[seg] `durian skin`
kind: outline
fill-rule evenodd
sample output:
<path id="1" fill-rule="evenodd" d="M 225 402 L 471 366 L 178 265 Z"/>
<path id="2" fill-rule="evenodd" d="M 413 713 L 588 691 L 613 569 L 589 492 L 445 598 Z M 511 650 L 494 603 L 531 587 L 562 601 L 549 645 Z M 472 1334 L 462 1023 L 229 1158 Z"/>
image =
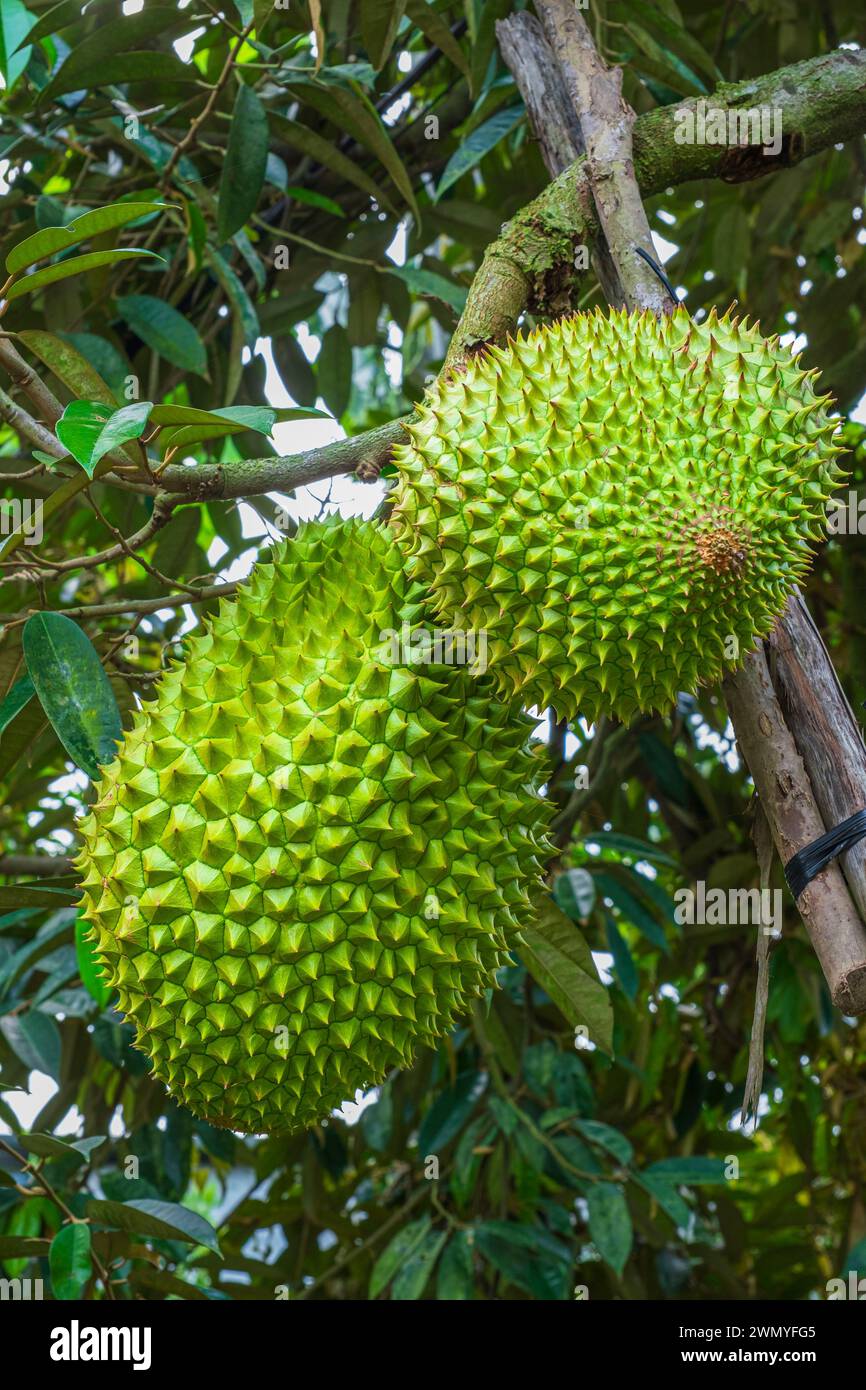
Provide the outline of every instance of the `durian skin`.
<path id="1" fill-rule="evenodd" d="M 250 581 L 189 644 L 185 662 L 169 670 L 99 781 L 95 806 L 82 824 L 83 907 L 102 966 L 159 1077 L 177 1100 L 213 1124 L 248 1133 L 283 1131 L 313 1124 L 448 1030 L 504 963 L 530 913 L 529 894 L 539 881 L 549 809 L 535 792 L 543 770 L 527 747 L 529 720 L 490 698 L 491 683 L 457 667 L 390 664 L 380 633 L 423 622 L 420 587 L 406 579 L 393 538 L 379 526 L 336 521 L 307 525 L 255 569 Z"/>
<path id="2" fill-rule="evenodd" d="M 681 307 L 670 318 L 612 310 L 567 318 L 475 356 L 459 373 L 434 384 L 408 428 L 410 439 L 394 451 L 399 475 L 391 518 L 412 574 L 430 586 L 440 622 L 487 632 L 489 664 L 502 692 L 567 719 L 612 714 L 626 721 L 639 711 L 665 711 L 681 692 L 721 679 L 769 631 L 810 564 L 809 541 L 825 534 L 825 504 L 842 477 L 827 402 L 776 340 L 728 314 L 695 324 Z"/>

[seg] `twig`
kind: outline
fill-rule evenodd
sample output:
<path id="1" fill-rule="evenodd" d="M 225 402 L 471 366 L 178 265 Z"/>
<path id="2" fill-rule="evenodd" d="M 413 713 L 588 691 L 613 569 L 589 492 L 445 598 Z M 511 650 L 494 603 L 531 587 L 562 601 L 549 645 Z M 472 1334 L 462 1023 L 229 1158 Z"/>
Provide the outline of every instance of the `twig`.
<path id="1" fill-rule="evenodd" d="M 113 616 L 131 613 L 147 614 L 166 608 L 180 607 L 186 604 L 198 603 L 231 596 L 237 592 L 240 583 L 227 583 L 220 585 L 208 586 L 190 593 L 171 594 L 152 599 L 85 605 L 54 610 L 63 615 L 74 618 Z M 8 626 L 21 624 L 39 609 L 30 609 L 18 613 L 0 614 L 0 622 Z"/>
<path id="2" fill-rule="evenodd" d="M 175 147 L 164 168 L 161 180 L 161 186 L 166 187 L 179 160 L 195 140 L 198 130 L 210 115 L 226 83 L 237 60 L 240 49 L 255 25 L 255 19 L 251 19 L 245 27 L 233 49 L 229 51 L 222 70 L 214 85 L 202 110 L 191 122 L 188 130 Z"/>

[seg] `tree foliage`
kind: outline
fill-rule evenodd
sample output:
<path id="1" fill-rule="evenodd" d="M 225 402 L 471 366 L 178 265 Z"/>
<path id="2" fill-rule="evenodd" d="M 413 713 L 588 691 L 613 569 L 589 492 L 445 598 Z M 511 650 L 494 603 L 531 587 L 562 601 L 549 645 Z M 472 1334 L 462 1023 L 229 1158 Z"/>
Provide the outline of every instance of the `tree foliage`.
<path id="1" fill-rule="evenodd" d="M 4 312 L 0 345 L 0 462 L 7 502 L 0 556 L 0 1120 L 0 1260 L 8 1278 L 41 1272 L 54 1297 L 308 1298 L 487 1299 L 806 1297 L 857 1260 L 864 1241 L 864 1029 L 835 1013 L 791 899 L 773 956 L 762 1127 L 747 1135 L 734 1120 L 744 1087 L 754 992 L 753 929 L 677 923 L 673 895 L 683 884 L 751 888 L 760 881 L 749 834 L 749 788 L 717 690 L 683 698 L 672 716 L 568 730 L 550 725 L 560 860 L 551 898 L 501 984 L 438 1049 L 389 1079 L 361 1109 L 301 1135 L 243 1140 L 193 1119 L 153 1081 L 100 977 L 77 918 L 69 855 L 94 771 L 189 631 L 297 511 L 329 507 L 327 483 L 298 505 L 252 483 L 244 502 L 162 489 L 164 469 L 220 464 L 220 476 L 303 448 L 312 427 L 323 442 L 382 426 L 409 412 L 439 368 L 480 260 L 504 223 L 549 183 L 494 28 L 514 0 L 448 0 L 117 4 L 115 0 L 2 0 L 1 32 Z M 787 333 L 848 415 L 866 391 L 864 148 L 861 138 L 764 179 L 684 183 L 649 200 L 652 226 L 676 247 L 665 268 L 694 315 L 737 301 L 771 333 Z M 591 13 L 601 53 L 625 67 L 624 95 L 641 114 L 863 39 L 862 8 L 851 0 L 822 3 L 603 0 Z M 824 546 L 809 587 L 809 600 L 855 708 L 866 700 L 863 537 L 847 533 Z M 847 421 L 853 491 L 864 487 L 862 428 Z M 572 308 L 604 302 L 590 275 Z M 45 536 L 17 533 L 37 502 Z M 345 494 L 356 507 L 381 496 L 382 484 Z"/>

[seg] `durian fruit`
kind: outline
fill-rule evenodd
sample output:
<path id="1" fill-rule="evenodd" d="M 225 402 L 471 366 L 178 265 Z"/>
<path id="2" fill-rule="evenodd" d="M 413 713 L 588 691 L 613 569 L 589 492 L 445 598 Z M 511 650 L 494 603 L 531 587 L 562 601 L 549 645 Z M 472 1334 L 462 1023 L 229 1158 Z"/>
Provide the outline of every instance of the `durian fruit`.
<path id="1" fill-rule="evenodd" d="M 696 323 L 680 308 L 670 318 L 616 311 L 570 317 L 477 355 L 460 373 L 434 384 L 394 455 L 399 474 L 391 516 L 412 574 L 430 586 L 440 620 L 486 633 L 489 665 L 503 692 L 568 719 L 666 710 L 681 692 L 718 680 L 771 628 L 811 561 L 807 542 L 823 533 L 826 501 L 841 477 L 827 404 L 780 343 L 728 314 Z"/>
<path id="2" fill-rule="evenodd" d="M 394 539 L 381 526 L 336 521 L 307 525 L 255 570 L 249 583 L 188 646 L 185 662 L 170 668 L 98 783 L 96 803 L 83 825 L 84 910 L 101 963 L 158 1077 L 177 1100 L 213 1124 L 251 1133 L 287 1130 L 315 1122 L 441 1035 L 489 984 L 519 937 L 546 847 L 547 805 L 537 796 L 538 756 L 528 750 L 526 716 L 491 699 L 490 682 L 458 666 L 416 664 L 401 643 L 424 623 L 420 586 L 407 580 Z"/>

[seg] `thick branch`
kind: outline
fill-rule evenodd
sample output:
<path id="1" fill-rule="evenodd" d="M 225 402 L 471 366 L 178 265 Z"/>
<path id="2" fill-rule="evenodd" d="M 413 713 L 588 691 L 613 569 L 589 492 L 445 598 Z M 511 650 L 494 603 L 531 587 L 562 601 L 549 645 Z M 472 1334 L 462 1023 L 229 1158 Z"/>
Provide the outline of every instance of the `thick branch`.
<path id="1" fill-rule="evenodd" d="M 71 860 L 63 856 L 43 855 L 9 854 L 11 855 L 0 855 L 0 875 L 9 876 L 29 876 L 50 877 L 74 873 L 74 867 Z"/>
<path id="2" fill-rule="evenodd" d="M 9 338 L 0 336 L 0 363 L 8 373 L 14 386 L 23 391 L 36 409 L 42 423 L 50 427 L 59 419 L 63 412 L 63 406 L 35 372 L 20 355 Z"/>
<path id="3" fill-rule="evenodd" d="M 634 172 L 633 143 L 634 111 L 622 97 L 622 69 L 608 69 L 599 56 L 585 20 L 570 0 L 536 0 L 537 8 L 552 49 L 560 65 L 572 107 L 578 113 L 586 152 L 583 169 L 591 187 L 603 241 L 609 247 L 631 247 L 633 253 L 620 260 L 614 255 L 622 290 L 613 301 L 619 308 L 623 293 L 627 308 L 645 307 L 657 314 L 673 311 L 674 303 L 645 261 L 633 252 L 638 245 L 650 256 L 654 251 L 649 225 Z"/>
<path id="4" fill-rule="evenodd" d="M 363 434 L 295 455 L 246 460 L 225 465 L 168 466 L 160 475 L 160 485 L 165 491 L 185 494 L 187 500 L 206 500 L 212 498 L 238 498 L 273 491 L 287 493 L 298 487 L 336 475 L 380 468 L 387 461 L 394 446 L 405 439 L 404 425 L 409 417 L 403 417 Z"/>
<path id="5" fill-rule="evenodd" d="M 530 123 L 549 174 L 554 179 L 578 159 L 585 149 L 582 132 L 560 65 L 546 38 L 540 22 L 530 12 L 520 11 L 496 23 L 496 30 L 502 55 L 514 78 L 525 104 Z M 625 296 L 604 237 L 599 235 L 591 251 L 592 266 L 607 301 L 617 305 L 625 304 Z M 566 56 L 570 47 L 566 44 L 563 51 Z"/>
<path id="6" fill-rule="evenodd" d="M 765 154 L 761 146 L 747 147 L 683 142 L 703 97 L 641 115 L 634 124 L 634 171 L 644 198 L 694 179 L 719 178 L 733 183 L 777 172 L 837 144 L 862 135 L 866 127 L 866 50 L 838 50 L 738 84 L 721 84 L 707 101 L 712 108 L 737 112 L 765 106 L 780 113 L 782 136 L 778 155 Z M 503 340 L 526 308 L 542 316 L 567 312 L 573 304 L 578 276 L 573 266 L 575 246 L 595 240 L 598 228 L 583 159 L 569 167 L 503 229 L 501 236 L 489 248 L 475 278 L 449 352 L 449 364 L 455 365 L 480 342 Z"/>

